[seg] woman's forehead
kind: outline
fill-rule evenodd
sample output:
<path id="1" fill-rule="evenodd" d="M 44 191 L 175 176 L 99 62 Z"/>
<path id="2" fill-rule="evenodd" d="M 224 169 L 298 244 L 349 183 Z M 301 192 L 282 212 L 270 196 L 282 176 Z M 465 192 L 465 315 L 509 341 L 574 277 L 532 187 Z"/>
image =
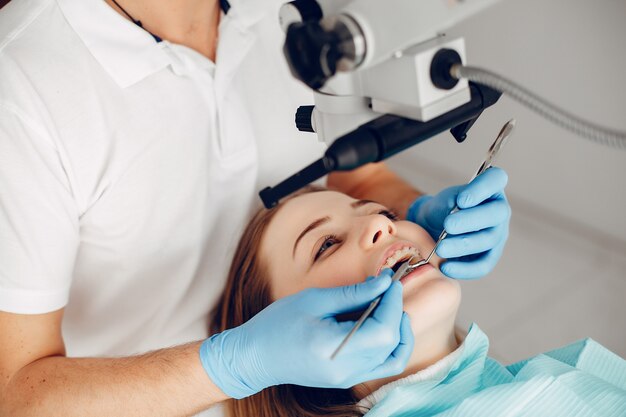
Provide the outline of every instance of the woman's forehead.
<path id="1" fill-rule="evenodd" d="M 328 190 L 326 191 L 319 191 L 303 194 L 287 201 L 279 210 L 278 215 L 282 212 L 290 215 L 297 211 L 303 214 L 311 213 L 315 209 L 323 209 L 325 208 L 331 211 L 336 208 L 341 208 L 341 206 L 349 207 L 349 204 L 356 200 L 351 197 L 343 193 L 335 191 Z"/>
<path id="2" fill-rule="evenodd" d="M 277 230 L 281 231 L 281 235 L 287 235 L 295 233 L 300 233 L 296 230 L 306 226 L 317 219 L 325 216 L 329 216 L 345 209 L 350 209 L 350 204 L 354 199 L 342 193 L 334 191 L 319 191 L 301 195 L 293 198 L 285 203 L 278 211 L 271 221 L 269 226 L 268 231 Z"/>

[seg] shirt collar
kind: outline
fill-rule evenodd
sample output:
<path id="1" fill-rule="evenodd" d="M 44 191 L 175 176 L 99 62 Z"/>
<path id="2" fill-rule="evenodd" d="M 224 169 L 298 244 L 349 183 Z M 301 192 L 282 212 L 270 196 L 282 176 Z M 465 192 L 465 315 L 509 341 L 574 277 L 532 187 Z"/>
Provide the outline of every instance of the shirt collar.
<path id="1" fill-rule="evenodd" d="M 102 0 L 57 0 L 58 5 L 70 25 L 80 38 L 89 51 L 121 88 L 125 88 L 137 82 L 168 65 L 168 58 L 151 35 L 120 15 Z"/>
<path id="2" fill-rule="evenodd" d="M 167 42 L 157 43 L 149 33 L 123 17 L 102 0 L 56 0 L 62 12 L 70 25 L 94 57 L 120 87 L 124 88 L 132 85 L 172 63 L 172 54 L 165 51 L 168 46 Z M 251 7 L 252 2 L 244 0 L 229 0 L 228 21 L 233 23 L 241 34 L 261 19 L 263 12 L 263 7 Z M 222 22 L 219 27 L 222 31 Z"/>

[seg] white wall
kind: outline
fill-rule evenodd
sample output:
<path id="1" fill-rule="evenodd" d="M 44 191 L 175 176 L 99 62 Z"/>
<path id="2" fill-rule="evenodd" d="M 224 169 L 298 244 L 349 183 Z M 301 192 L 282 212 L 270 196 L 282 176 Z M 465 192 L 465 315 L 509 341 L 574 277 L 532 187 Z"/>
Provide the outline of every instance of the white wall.
<path id="1" fill-rule="evenodd" d="M 577 232 L 582 239 L 592 239 L 626 255 L 626 152 L 601 146 L 575 136 L 543 119 L 510 99 L 503 97 L 498 104 L 485 112 L 474 127 L 465 143 L 458 145 L 447 132 L 390 160 L 390 166 L 430 192 L 436 191 L 439 187 L 465 180 L 474 172 L 502 124 L 511 117 L 517 118 L 517 130 L 498 162 L 511 175 L 508 190 L 515 211 L 522 210 Z M 448 31 L 449 37 L 462 36 L 466 39 L 469 64 L 491 69 L 508 77 L 573 113 L 600 124 L 626 131 L 626 0 L 504 0 L 495 6 Z"/>

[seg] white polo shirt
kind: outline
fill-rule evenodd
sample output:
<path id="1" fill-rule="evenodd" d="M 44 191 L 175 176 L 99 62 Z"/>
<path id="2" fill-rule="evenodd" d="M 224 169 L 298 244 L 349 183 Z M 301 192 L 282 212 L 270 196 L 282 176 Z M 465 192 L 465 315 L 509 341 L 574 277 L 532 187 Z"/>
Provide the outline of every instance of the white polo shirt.
<path id="1" fill-rule="evenodd" d="M 69 356 L 127 355 L 205 338 L 209 312 L 222 289 L 235 245 L 252 208 L 260 205 L 256 191 L 294 172 L 321 155 L 324 146 L 294 129 L 293 116 L 297 105 L 313 103 L 310 92 L 291 78 L 281 53 L 283 38 L 277 19 L 280 1 L 231 0 L 231 8 L 220 24 L 216 64 L 191 49 L 165 41 L 158 43 L 147 33 L 118 14 L 102 0 L 14 0 L 0 11 L 0 310 L 28 314 L 46 313 L 65 307 L 63 334 Z"/>

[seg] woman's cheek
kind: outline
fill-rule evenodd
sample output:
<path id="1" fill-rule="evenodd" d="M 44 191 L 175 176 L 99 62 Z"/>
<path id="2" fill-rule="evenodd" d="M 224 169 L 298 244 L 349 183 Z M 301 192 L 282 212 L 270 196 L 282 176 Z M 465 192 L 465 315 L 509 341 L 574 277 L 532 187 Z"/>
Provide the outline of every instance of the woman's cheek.
<path id="1" fill-rule="evenodd" d="M 350 285 L 362 282 L 368 277 L 361 265 L 357 262 L 346 260 L 342 257 L 338 257 L 335 259 L 329 260 L 323 266 L 323 268 L 319 268 L 316 272 L 315 282 L 324 287 L 333 287 Z"/>
<path id="2" fill-rule="evenodd" d="M 354 284 L 360 281 L 359 279 L 353 276 L 352 272 L 346 269 L 338 268 L 340 269 L 329 270 L 324 275 L 319 277 L 318 282 L 324 287 L 335 287 L 349 285 Z"/>

